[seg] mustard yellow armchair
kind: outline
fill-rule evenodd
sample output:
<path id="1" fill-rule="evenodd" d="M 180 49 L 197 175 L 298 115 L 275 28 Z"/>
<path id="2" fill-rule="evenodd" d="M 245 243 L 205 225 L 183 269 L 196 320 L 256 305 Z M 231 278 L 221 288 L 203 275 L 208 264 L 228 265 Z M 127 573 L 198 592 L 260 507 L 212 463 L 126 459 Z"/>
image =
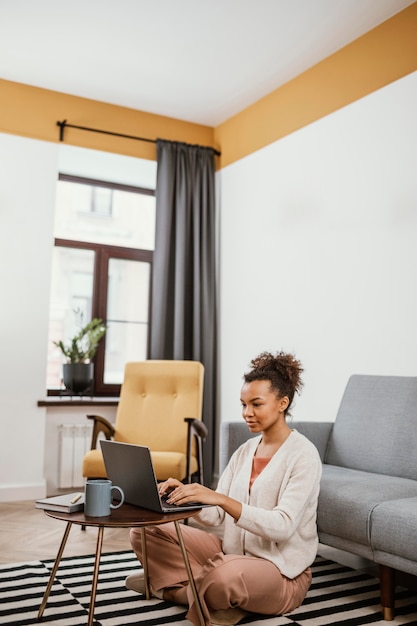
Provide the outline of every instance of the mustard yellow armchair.
<path id="1" fill-rule="evenodd" d="M 94 421 L 91 448 L 84 457 L 82 470 L 84 478 L 98 478 L 107 477 L 101 451 L 97 446 L 99 436 L 121 442 L 140 444 L 149 446 L 158 482 L 173 477 L 186 482 L 191 482 L 194 473 L 198 481 L 203 483 L 202 443 L 207 435 L 207 429 L 201 420 L 202 412 L 204 368 L 202 364 L 195 361 L 150 360 L 139 362 L 126 363 L 116 418 L 114 426 L 103 417 L 89 414 L 87 418 Z"/>

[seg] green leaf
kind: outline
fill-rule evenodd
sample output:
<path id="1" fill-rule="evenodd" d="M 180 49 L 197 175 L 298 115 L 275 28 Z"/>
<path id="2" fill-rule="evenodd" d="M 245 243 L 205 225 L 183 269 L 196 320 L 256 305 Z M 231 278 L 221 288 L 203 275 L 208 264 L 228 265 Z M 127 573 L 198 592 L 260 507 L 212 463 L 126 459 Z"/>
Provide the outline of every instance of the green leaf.
<path id="1" fill-rule="evenodd" d="M 69 344 L 64 344 L 62 340 L 53 342 L 61 351 L 69 363 L 86 362 L 92 361 L 97 351 L 100 342 L 104 336 L 107 329 L 102 319 L 98 318 L 93 318 L 89 323 L 81 327 L 79 331 L 69 342 Z M 82 322 L 81 314 L 80 318 Z"/>

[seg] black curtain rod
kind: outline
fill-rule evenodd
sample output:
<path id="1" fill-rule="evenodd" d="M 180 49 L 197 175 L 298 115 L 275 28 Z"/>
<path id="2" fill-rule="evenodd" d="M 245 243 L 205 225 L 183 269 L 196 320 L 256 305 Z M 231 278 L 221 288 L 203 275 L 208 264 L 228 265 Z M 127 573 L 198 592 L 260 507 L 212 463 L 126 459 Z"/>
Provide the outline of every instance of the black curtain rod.
<path id="1" fill-rule="evenodd" d="M 59 136 L 59 140 L 60 142 L 64 141 L 64 136 L 65 128 L 71 128 L 114 136 L 137 140 L 156 144 L 156 140 L 124 134 L 98 129 L 76 125 L 71 124 L 67 123 L 67 119 L 62 121 L 57 121 L 56 124 L 60 127 Z M 221 153 L 213 148 L 212 148 L 215 155 L 220 156 Z"/>

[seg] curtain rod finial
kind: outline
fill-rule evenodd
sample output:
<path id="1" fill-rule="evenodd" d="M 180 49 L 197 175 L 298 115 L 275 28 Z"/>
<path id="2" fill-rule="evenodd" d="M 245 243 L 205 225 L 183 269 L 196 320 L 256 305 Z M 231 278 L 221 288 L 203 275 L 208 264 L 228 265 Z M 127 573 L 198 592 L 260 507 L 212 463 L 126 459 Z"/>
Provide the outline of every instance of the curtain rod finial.
<path id="1" fill-rule="evenodd" d="M 66 124 L 67 124 L 67 120 L 66 119 L 62 121 L 63 122 L 57 121 L 56 124 L 60 127 L 60 131 L 59 140 L 61 143 L 64 139 L 64 132 Z"/>

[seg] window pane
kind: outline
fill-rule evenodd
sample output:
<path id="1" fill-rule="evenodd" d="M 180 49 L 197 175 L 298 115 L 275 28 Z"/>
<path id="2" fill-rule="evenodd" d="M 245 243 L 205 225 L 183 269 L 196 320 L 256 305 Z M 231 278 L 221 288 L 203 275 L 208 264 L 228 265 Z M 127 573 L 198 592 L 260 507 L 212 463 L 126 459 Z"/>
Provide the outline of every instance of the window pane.
<path id="1" fill-rule="evenodd" d="M 146 359 L 147 351 L 148 320 L 149 298 L 150 264 L 144 262 L 111 258 L 109 262 L 108 278 L 107 323 L 106 344 L 104 370 L 104 384 L 120 384 L 123 380 L 125 362 Z"/>
<path id="2" fill-rule="evenodd" d="M 105 244 L 140 249 L 153 250 L 155 241 L 155 197 L 143 194 L 60 180 L 57 184 L 56 209 L 55 216 L 55 237 L 59 238 Z"/>
<path id="3" fill-rule="evenodd" d="M 50 317 L 48 349 L 47 388 L 61 388 L 62 370 L 62 355 L 60 350 L 53 345 L 53 341 L 63 340 L 64 344 L 78 331 L 81 320 L 83 324 L 91 320 L 93 285 L 94 255 L 93 251 L 74 248 L 55 247 L 53 250 L 52 281 L 49 318 Z"/>
<path id="4" fill-rule="evenodd" d="M 126 362 L 146 360 L 147 356 L 147 325 L 141 324 L 113 322 L 107 323 L 106 342 L 104 378 L 104 384 L 121 384 L 123 381 L 124 369 Z"/>

